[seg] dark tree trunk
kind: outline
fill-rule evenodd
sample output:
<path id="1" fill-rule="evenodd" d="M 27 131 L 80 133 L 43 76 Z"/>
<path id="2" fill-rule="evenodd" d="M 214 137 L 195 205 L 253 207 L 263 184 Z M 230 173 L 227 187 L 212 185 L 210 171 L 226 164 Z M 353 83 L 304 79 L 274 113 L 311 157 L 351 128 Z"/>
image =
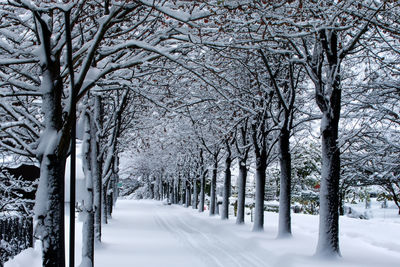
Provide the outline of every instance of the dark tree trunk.
<path id="1" fill-rule="evenodd" d="M 113 172 L 112 191 L 112 206 L 115 206 L 119 193 L 118 185 L 119 181 L 119 156 L 117 155 L 116 154 L 113 166 Z M 111 209 L 111 213 L 112 215 L 112 210 L 114 209 Z"/>
<path id="2" fill-rule="evenodd" d="M 219 210 L 220 206 L 218 202 L 218 199 L 216 194 L 216 198 L 215 203 L 216 203 L 215 208 L 215 214 L 218 215 L 220 214 Z"/>
<path id="3" fill-rule="evenodd" d="M 291 159 L 289 137 L 290 139 L 289 131 L 286 129 L 281 129 L 279 140 L 280 156 L 280 184 L 279 207 L 279 218 L 278 237 L 287 237 L 291 236 L 291 217 L 290 213 L 291 187 Z"/>
<path id="4" fill-rule="evenodd" d="M 256 159 L 256 167 L 255 182 L 256 180 L 255 205 L 253 231 L 263 231 L 264 219 L 264 202 L 265 188 L 266 172 L 267 148 L 265 128 L 265 120 L 263 117 L 260 122 L 261 124 L 259 128 L 261 131 L 261 137 L 262 138 L 258 139 L 258 131 L 256 123 L 252 125 L 252 135 L 254 151 Z"/>
<path id="5" fill-rule="evenodd" d="M 102 200 L 102 162 L 98 155 L 97 157 L 91 157 L 91 165 L 93 177 L 94 201 L 94 219 L 95 239 L 97 242 L 101 242 L 101 236 Z M 91 120 L 91 133 L 90 131 L 91 139 L 90 138 L 92 154 L 99 155 L 100 147 L 100 129 L 96 126 L 102 127 L 102 122 L 103 110 L 102 105 L 101 96 L 95 94 L 94 113 L 94 120 Z"/>
<path id="6" fill-rule="evenodd" d="M 264 219 L 264 197 L 265 193 L 266 167 L 265 161 L 266 161 L 265 157 L 261 157 L 261 158 L 255 160 L 257 161 L 256 166 L 256 176 L 255 178 L 256 182 L 255 205 L 254 218 L 253 231 L 263 231 Z"/>
<path id="7" fill-rule="evenodd" d="M 327 126 L 322 131 L 322 169 L 321 176 L 320 199 L 320 211 L 319 234 L 317 250 L 317 254 L 322 255 L 340 255 L 339 244 L 339 194 L 338 190 L 339 186 L 340 170 L 340 151 L 337 143 L 338 131 L 338 124 L 332 121 L 327 114 L 324 114 L 322 124 Z"/>
<path id="8" fill-rule="evenodd" d="M 204 212 L 205 200 L 205 187 L 207 171 L 204 167 L 203 151 L 201 148 L 200 150 L 199 156 L 200 160 L 200 167 L 202 171 L 200 178 L 200 199 L 199 208 L 199 212 Z"/>
<path id="9" fill-rule="evenodd" d="M 190 205 L 190 200 L 191 196 L 190 191 L 190 184 L 188 180 L 186 180 L 185 183 L 185 207 L 189 207 Z"/>
<path id="10" fill-rule="evenodd" d="M 231 188 L 231 171 L 230 169 L 232 160 L 231 157 L 231 151 L 229 146 L 228 141 L 226 142 L 227 150 L 228 154 L 227 155 L 225 163 L 225 175 L 224 179 L 223 198 L 223 205 L 221 215 L 221 219 L 228 219 L 229 217 L 229 200 Z"/>
<path id="11" fill-rule="evenodd" d="M 211 186 L 210 191 L 210 196 L 211 200 L 209 214 L 211 216 L 215 215 L 217 206 L 216 199 L 216 185 L 217 175 L 218 161 L 217 156 L 214 156 L 214 164 L 212 172 Z"/>
<path id="12" fill-rule="evenodd" d="M 165 192 L 166 194 L 165 198 L 166 197 L 170 204 L 171 202 L 172 204 L 172 201 L 170 189 L 170 182 L 167 180 L 165 187 L 166 186 Z"/>
<path id="13" fill-rule="evenodd" d="M 41 237 L 43 244 L 43 266 L 49 267 L 52 266 L 65 266 L 64 225 L 64 184 L 65 164 L 66 160 L 62 158 L 59 158 L 55 155 L 44 155 L 44 156 L 41 162 L 41 182 L 46 181 L 44 185 L 45 193 L 47 197 L 46 210 L 46 215 L 38 215 L 38 227 L 44 230 L 45 235 Z M 38 191 L 38 193 L 42 195 L 42 192 Z M 70 203 L 70 205 L 74 205 L 74 203 Z"/>
<path id="14" fill-rule="evenodd" d="M 169 181 L 170 198 L 171 204 L 176 204 L 175 199 L 175 190 L 174 181 L 172 180 L 173 181 Z"/>
<path id="15" fill-rule="evenodd" d="M 328 81 L 326 84 L 322 80 L 319 72 L 317 76 L 320 80 L 315 82 L 316 100 L 317 104 L 322 112 L 321 128 L 322 138 L 322 165 L 320 195 L 320 207 L 319 236 L 316 254 L 325 257 L 334 257 L 340 255 L 339 242 L 339 191 L 340 169 L 340 150 L 338 144 L 338 133 L 340 116 L 341 104 L 340 71 L 340 62 L 338 54 L 338 49 L 337 32 L 334 30 L 320 30 L 320 48 L 325 51 L 328 64 L 326 68 Z M 324 59 L 320 57 L 320 62 Z"/>
<path id="16" fill-rule="evenodd" d="M 116 203 L 119 196 L 119 186 L 118 188 L 119 180 L 119 176 L 117 172 L 115 175 L 115 179 L 113 183 L 113 205 L 114 207 Z"/>
<path id="17" fill-rule="evenodd" d="M 249 142 L 248 137 L 248 120 L 245 120 L 240 129 L 240 138 L 237 138 L 236 141 L 237 150 L 239 154 L 238 160 L 239 170 L 239 174 L 237 183 L 238 185 L 237 215 L 236 222 L 238 224 L 245 224 L 245 204 L 246 190 L 247 168 L 247 161 L 249 150 L 248 146 Z M 241 149 L 240 146 L 245 147 L 244 149 Z M 241 141 L 241 144 L 238 143 Z"/>
<path id="18" fill-rule="evenodd" d="M 237 212 L 237 216 L 236 223 L 239 224 L 244 224 L 245 220 L 244 221 L 245 215 L 245 198 L 246 186 L 247 170 L 246 163 L 243 159 L 239 160 L 239 167 L 238 188 L 238 197 Z"/>
<path id="19" fill-rule="evenodd" d="M 174 204 L 178 204 L 179 202 L 179 181 L 175 180 L 174 181 Z"/>
<path id="20" fill-rule="evenodd" d="M 38 28 L 40 38 L 40 42 L 45 54 L 44 53 L 45 60 L 41 60 L 40 65 L 42 73 L 41 81 L 42 105 L 42 110 L 44 114 L 44 122 L 45 128 L 41 137 L 39 147 L 46 148 L 37 155 L 40 163 L 40 177 L 35 204 L 36 231 L 42 241 L 42 265 L 46 267 L 55 266 L 65 266 L 64 209 L 65 200 L 64 191 L 65 165 L 70 143 L 70 134 L 71 124 L 76 122 L 69 121 L 68 124 L 64 124 L 62 110 L 62 100 L 63 84 L 60 72 L 60 60 L 59 55 L 53 55 L 51 45 L 51 33 L 46 22 L 35 12 L 35 17 L 40 25 Z"/>
<path id="21" fill-rule="evenodd" d="M 107 224 L 108 222 L 108 206 L 107 202 L 108 198 L 107 199 L 108 191 L 108 187 L 109 183 L 107 182 L 103 185 L 102 190 L 102 222 L 103 224 Z"/>
<path id="22" fill-rule="evenodd" d="M 207 170 L 204 170 L 202 174 L 201 173 L 200 190 L 200 199 L 199 208 L 199 212 L 204 212 L 205 200 L 205 186 L 206 180 Z"/>
<path id="23" fill-rule="evenodd" d="M 154 187 L 154 199 L 156 200 L 160 200 L 160 190 L 159 185 L 160 187 L 159 179 L 160 179 L 158 175 L 157 175 L 155 180 Z"/>
<path id="24" fill-rule="evenodd" d="M 198 207 L 198 188 L 197 184 L 198 180 L 198 176 L 196 176 L 196 177 L 193 181 L 193 194 L 192 207 L 193 209 L 197 209 Z"/>
<path id="25" fill-rule="evenodd" d="M 159 190 L 160 200 L 163 200 L 164 198 L 164 185 L 162 181 L 163 177 L 161 176 L 159 180 Z"/>
<path id="26" fill-rule="evenodd" d="M 113 204 L 113 193 L 112 189 L 107 190 L 109 191 L 107 195 L 107 206 L 108 204 L 107 211 L 107 217 L 108 219 L 112 218 Z"/>
<path id="27" fill-rule="evenodd" d="M 177 186 L 177 204 L 182 204 L 182 200 L 181 187 L 181 180 L 179 176 L 181 175 L 178 175 Z"/>

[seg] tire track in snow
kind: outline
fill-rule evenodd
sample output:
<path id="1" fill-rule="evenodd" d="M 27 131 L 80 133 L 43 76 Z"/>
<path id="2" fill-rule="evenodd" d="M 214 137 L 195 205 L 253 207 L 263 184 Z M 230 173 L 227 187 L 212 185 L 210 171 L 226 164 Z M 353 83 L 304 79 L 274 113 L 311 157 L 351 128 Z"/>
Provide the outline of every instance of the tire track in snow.
<path id="1" fill-rule="evenodd" d="M 215 242 L 219 247 L 226 248 L 225 250 L 230 254 L 233 252 L 239 257 L 241 262 L 243 262 L 243 266 L 265 267 L 267 262 L 260 258 L 250 251 L 243 251 L 243 247 L 238 245 L 234 242 L 230 242 L 223 240 L 219 239 L 217 235 L 211 234 L 209 235 L 190 225 L 189 220 L 185 218 L 186 222 L 179 216 L 179 220 L 187 227 L 199 233 L 205 238 L 211 242 Z"/>
<path id="2" fill-rule="evenodd" d="M 228 261 L 228 263 L 224 263 L 223 266 L 236 266 L 240 267 L 244 265 L 240 264 L 239 259 L 233 256 L 231 252 L 225 249 L 227 245 L 218 243 L 216 238 L 210 238 L 202 232 L 189 227 L 178 217 L 176 222 L 178 227 L 183 230 L 184 233 L 188 233 L 187 237 L 194 239 L 191 237 L 195 234 L 199 241 L 195 243 L 196 247 L 199 248 L 204 244 L 204 245 L 209 247 L 209 249 L 205 251 L 210 251 L 216 252 L 220 260 Z"/>
<path id="3" fill-rule="evenodd" d="M 242 267 L 266 267 L 266 262 L 250 251 L 243 251 L 243 247 L 235 244 L 235 242 L 231 242 L 219 239 L 217 235 L 211 233 L 209 234 L 201 231 L 190 224 L 190 220 L 197 219 L 192 217 L 183 219 L 179 216 L 173 217 L 171 219 L 171 213 L 163 213 L 161 216 L 158 211 L 155 216 L 155 220 L 158 225 L 170 232 L 182 242 L 199 252 L 202 259 L 211 264 L 211 266 L 229 267 L 233 266 Z M 213 225 L 206 225 L 211 227 Z"/>
<path id="4" fill-rule="evenodd" d="M 225 267 L 225 265 L 219 260 L 219 256 L 214 254 L 214 253 L 209 252 L 207 249 L 196 246 L 191 242 L 188 240 L 187 235 L 186 235 L 178 228 L 174 225 L 167 223 L 165 218 L 158 215 L 155 215 L 154 219 L 157 224 L 163 229 L 167 230 L 169 232 L 181 242 L 186 245 L 194 249 L 202 255 L 201 260 L 205 261 L 205 263 L 209 266 L 214 266 Z"/>

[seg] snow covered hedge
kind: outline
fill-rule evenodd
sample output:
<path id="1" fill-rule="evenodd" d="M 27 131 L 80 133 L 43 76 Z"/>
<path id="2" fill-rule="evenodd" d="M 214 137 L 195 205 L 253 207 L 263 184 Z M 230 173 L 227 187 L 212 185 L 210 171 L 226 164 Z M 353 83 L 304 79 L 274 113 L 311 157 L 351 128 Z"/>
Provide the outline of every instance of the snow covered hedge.
<path id="1" fill-rule="evenodd" d="M 33 222 L 32 217 L 27 217 L 15 215 L 0 213 L 0 266 L 3 266 L 4 262 L 5 262 L 25 249 L 33 246 Z"/>

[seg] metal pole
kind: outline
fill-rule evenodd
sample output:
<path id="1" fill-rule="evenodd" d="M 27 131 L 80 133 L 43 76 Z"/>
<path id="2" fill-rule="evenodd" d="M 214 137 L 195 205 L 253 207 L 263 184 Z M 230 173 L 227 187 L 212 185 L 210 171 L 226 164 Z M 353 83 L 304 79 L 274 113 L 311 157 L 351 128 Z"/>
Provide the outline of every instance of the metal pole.
<path id="1" fill-rule="evenodd" d="M 67 56 L 68 66 L 70 77 L 70 82 L 71 86 L 70 95 L 71 102 L 70 103 L 71 137 L 70 169 L 70 230 L 69 255 L 69 267 L 75 267 L 75 204 L 76 194 L 75 190 L 76 178 L 76 116 L 76 95 L 74 83 L 74 75 L 72 57 L 72 48 L 70 16 L 70 10 L 65 12 L 65 28 L 66 34 Z"/>

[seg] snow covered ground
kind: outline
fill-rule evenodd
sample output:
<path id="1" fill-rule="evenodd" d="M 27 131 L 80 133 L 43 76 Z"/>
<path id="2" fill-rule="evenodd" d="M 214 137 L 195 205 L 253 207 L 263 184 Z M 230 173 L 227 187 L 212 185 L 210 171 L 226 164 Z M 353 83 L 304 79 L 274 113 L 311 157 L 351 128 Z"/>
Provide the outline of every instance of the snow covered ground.
<path id="1" fill-rule="evenodd" d="M 298 214 L 293 214 L 293 239 L 276 240 L 278 213 L 265 213 L 265 231 L 261 233 L 251 233 L 251 222 L 241 226 L 235 225 L 234 218 L 222 222 L 218 216 L 209 217 L 207 212 L 202 214 L 192 209 L 175 205 L 169 206 L 157 201 L 143 200 L 119 200 L 114 211 L 114 217 L 103 229 L 103 244 L 96 248 L 95 267 L 119 266 L 174 267 L 184 266 L 197 267 L 205 266 L 209 267 L 218 266 L 234 267 L 239 266 L 264 266 L 297 267 L 310 266 L 314 267 L 327 266 L 365 267 L 386 266 L 399 266 L 400 258 L 400 216 L 396 215 L 397 210 L 393 208 L 381 209 L 376 205 L 372 206 L 371 212 L 378 215 L 369 220 L 363 220 L 345 217 L 340 217 L 340 238 L 342 258 L 334 261 L 326 261 L 312 257 L 316 246 L 318 231 L 318 216 Z M 40 251 L 30 249 L 6 264 L 5 267 L 29 266 L 40 266 Z M 77 224 L 77 263 L 80 263 L 80 243 L 81 223 Z M 362 209 L 362 205 L 353 205 L 355 209 Z"/>

